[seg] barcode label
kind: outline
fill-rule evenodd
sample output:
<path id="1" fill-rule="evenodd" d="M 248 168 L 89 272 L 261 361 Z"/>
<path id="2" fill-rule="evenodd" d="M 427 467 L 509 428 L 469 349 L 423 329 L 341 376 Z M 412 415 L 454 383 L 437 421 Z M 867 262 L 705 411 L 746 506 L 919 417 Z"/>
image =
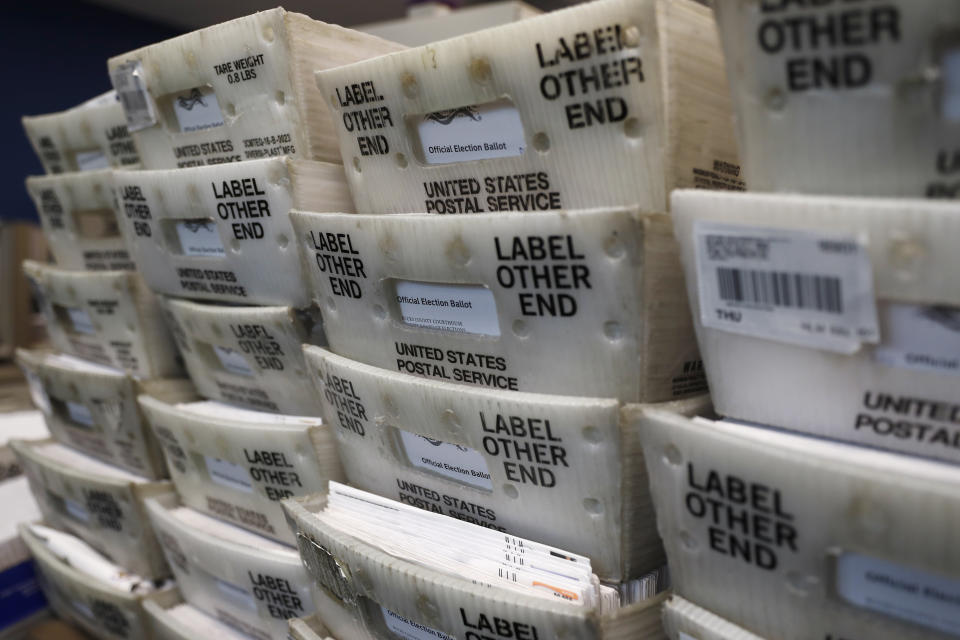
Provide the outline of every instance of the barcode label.
<path id="1" fill-rule="evenodd" d="M 130 61 L 119 66 L 110 74 L 114 88 L 123 107 L 127 121 L 129 131 L 134 132 L 154 125 L 157 121 L 155 110 L 151 99 L 143 82 L 143 71 L 142 64 L 138 61 Z"/>
<path id="2" fill-rule="evenodd" d="M 844 353 L 856 352 L 864 342 L 875 343 L 879 337 L 876 306 L 873 293 L 872 270 L 866 247 L 859 239 L 799 230 L 759 228 L 697 221 L 694 227 L 701 324 L 712 328 Z"/>
<path id="3" fill-rule="evenodd" d="M 842 281 L 838 277 L 776 271 L 765 271 L 719 267 L 717 272 L 720 297 L 724 300 L 748 304 L 769 305 L 788 308 L 807 309 L 839 314 L 843 312 L 842 289 Z"/>

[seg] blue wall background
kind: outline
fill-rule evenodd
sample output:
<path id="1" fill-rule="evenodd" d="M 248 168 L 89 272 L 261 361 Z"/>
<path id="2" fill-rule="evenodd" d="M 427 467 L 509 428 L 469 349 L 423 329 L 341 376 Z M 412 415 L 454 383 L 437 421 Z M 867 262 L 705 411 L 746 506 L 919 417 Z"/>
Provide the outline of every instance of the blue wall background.
<path id="1" fill-rule="evenodd" d="M 44 172 L 20 124 L 21 115 L 37 115 L 61 110 L 74 106 L 111 88 L 106 69 L 107 57 L 177 35 L 182 31 L 161 24 L 147 21 L 76 0 L 27 1 L 6 3 L 0 25 L 0 59 L 4 60 L 2 76 L 4 87 L 0 94 L 0 121 L 3 145 L 0 149 L 0 177 L 5 203 L 0 208 L 0 219 L 36 219 L 36 211 L 24 188 L 24 177 Z"/>

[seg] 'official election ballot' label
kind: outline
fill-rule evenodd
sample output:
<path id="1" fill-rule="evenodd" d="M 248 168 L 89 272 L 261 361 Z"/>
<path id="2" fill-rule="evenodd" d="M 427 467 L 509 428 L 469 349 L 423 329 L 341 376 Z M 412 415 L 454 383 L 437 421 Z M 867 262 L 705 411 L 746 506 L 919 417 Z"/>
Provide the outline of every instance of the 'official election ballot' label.
<path id="1" fill-rule="evenodd" d="M 713 13 L 707 7 L 689 0 L 602 0 L 586 6 L 573 7 L 356 63 L 317 70 L 317 81 L 331 105 L 342 158 L 358 210 L 368 213 L 468 213 L 551 210 L 607 206 L 638 206 L 641 211 L 666 212 L 671 188 L 743 189 L 731 122 L 731 108 Z"/>
<path id="2" fill-rule="evenodd" d="M 442 632 L 411 621 L 381 605 L 380 608 L 387 628 L 403 640 L 454 640 L 456 639 Z"/>
<path id="3" fill-rule="evenodd" d="M 412 465 L 464 483 L 468 485 L 489 491 L 493 489 L 485 459 L 478 451 L 463 446 L 440 441 L 406 431 L 400 430 L 399 432 L 406 454 Z"/>
<path id="4" fill-rule="evenodd" d="M 36 116 L 23 116 L 22 123 L 29 139 L 47 175 L 64 174 L 67 178 L 71 173 L 93 171 L 112 167 L 136 167 L 140 161 L 136 147 L 129 133 L 122 106 L 115 91 L 110 91 L 62 112 Z"/>
<path id="5" fill-rule="evenodd" d="M 96 335 L 97 330 L 94 324 L 86 310 L 82 308 L 66 308 L 66 312 L 70 320 L 72 329 L 77 332 L 89 335 Z"/>
<path id="6" fill-rule="evenodd" d="M 855 352 L 863 342 L 877 342 L 879 335 L 870 261 L 862 241 L 854 237 L 843 237 L 822 233 L 721 224 L 697 221 L 695 226 L 701 322 L 705 326 L 845 353 Z"/>
<path id="7" fill-rule="evenodd" d="M 190 220 L 176 223 L 176 230 L 182 253 L 189 256 L 224 256 L 226 253 L 215 223 L 211 220 L 198 219 L 200 220 Z"/>
<path id="8" fill-rule="evenodd" d="M 88 171 L 106 169 L 110 167 L 109 161 L 105 154 L 99 150 L 77 152 L 75 155 L 76 163 L 79 171 Z"/>
<path id="9" fill-rule="evenodd" d="M 277 8 L 208 27 L 110 58 L 107 66 L 147 169 L 161 169 L 210 165 L 288 155 L 341 163 L 334 139 L 327 98 L 317 89 L 312 72 L 399 50 L 403 47 L 369 35 L 316 21 L 302 15 Z"/>
<path id="10" fill-rule="evenodd" d="M 881 308 L 884 340 L 873 353 L 877 361 L 891 366 L 911 368 L 917 370 L 960 375 L 960 307 L 888 303 Z"/>
<path id="11" fill-rule="evenodd" d="M 63 503 L 67 515 L 80 522 L 86 524 L 90 524 L 90 514 L 83 506 L 75 501 L 68 498 L 64 498 Z"/>
<path id="12" fill-rule="evenodd" d="M 331 350 L 367 364 L 443 381 L 508 390 L 612 398 L 628 401 L 661 401 L 689 395 L 705 390 L 668 216 L 624 208 L 569 211 L 517 212 L 468 216 L 333 214 L 294 211 L 291 216 L 314 300 L 321 309 Z"/>
<path id="13" fill-rule="evenodd" d="M 183 598 L 193 606 L 250 637 L 272 640 L 287 640 L 287 619 L 311 615 L 315 610 L 311 596 L 311 582 L 295 549 L 239 528 L 180 505 L 178 497 L 171 495 L 147 501 L 146 508 Z"/>
<path id="14" fill-rule="evenodd" d="M 164 379 L 138 380 L 120 370 L 95 364 L 72 356 L 20 349 L 16 353 L 16 359 L 36 393 L 34 401 L 42 412 L 51 433 L 58 441 L 105 462 L 149 479 L 165 478 L 167 473 L 163 458 L 137 406 L 136 396 L 146 391 L 173 403 L 197 398 L 192 386 L 187 379 Z"/>
<path id="15" fill-rule="evenodd" d="M 429 562 L 413 562 L 403 557 L 404 550 L 384 551 L 375 541 L 349 535 L 327 521 L 325 495 L 286 501 L 284 507 L 292 525 L 296 527 L 301 554 L 313 580 L 317 583 L 316 599 L 318 615 L 333 636 L 381 638 L 388 634 L 406 638 L 437 637 L 472 638 L 499 627 L 514 637 L 547 638 L 574 637 L 586 640 L 627 637 L 663 637 L 659 613 L 663 597 L 655 597 L 615 610 L 600 610 L 599 604 L 587 605 L 516 589 L 495 578 L 477 584 L 467 577 L 450 572 L 450 565 L 440 569 Z M 477 566 L 483 565 L 483 559 L 478 555 Z"/>
<path id="16" fill-rule="evenodd" d="M 931 628 L 957 633 L 960 560 L 950 552 L 955 546 L 955 528 L 960 522 L 960 498 L 955 489 L 960 479 L 958 466 L 737 422 L 680 416 L 667 410 L 649 407 L 627 412 L 640 431 L 659 529 L 666 548 L 675 593 L 764 638 L 875 638 L 879 640 L 927 637 Z"/>
<path id="17" fill-rule="evenodd" d="M 171 403 L 148 395 L 141 395 L 139 404 L 165 456 L 170 474 L 184 505 L 272 539 L 293 545 L 294 539 L 285 521 L 279 502 L 289 497 L 326 491 L 329 479 L 340 480 L 344 477 L 331 430 L 320 418 L 287 416 L 248 410 L 213 401 Z"/>
<path id="18" fill-rule="evenodd" d="M 224 580 L 214 579 L 214 583 L 222 595 L 235 606 L 254 612 L 258 610 L 256 601 L 250 592 L 245 589 Z"/>
<path id="19" fill-rule="evenodd" d="M 211 480 L 228 488 L 238 490 L 249 493 L 253 491 L 249 473 L 245 467 L 217 458 L 208 455 L 203 457 Z"/>
<path id="20" fill-rule="evenodd" d="M 960 196 L 957 155 L 960 133 L 957 123 L 957 42 L 953 35 L 960 27 L 960 5 L 950 0 L 891 0 L 883 3 L 803 2 L 718 2 L 716 7 L 735 109 L 745 176 L 752 191 L 949 198 Z"/>
<path id="21" fill-rule="evenodd" d="M 70 419 L 74 422 L 84 426 L 91 427 L 94 425 L 94 418 L 89 408 L 82 404 L 68 401 L 64 404 L 66 404 L 67 409 Z"/>
<path id="22" fill-rule="evenodd" d="M 307 376 L 301 348 L 302 344 L 325 344 L 322 326 L 315 314 L 309 310 L 301 312 L 287 307 L 243 307 L 196 303 L 172 298 L 164 298 L 163 309 L 188 372 L 201 396 L 255 410 L 293 415 L 318 415 L 319 405 Z"/>
<path id="23" fill-rule="evenodd" d="M 686 284 L 714 405 L 719 415 L 921 456 L 960 461 L 960 408 L 957 393 L 956 309 L 960 307 L 960 293 L 955 274 L 960 273 L 960 255 L 949 239 L 960 233 L 955 205 L 918 199 L 866 198 L 749 193 L 737 194 L 687 190 L 674 192 L 672 217 L 686 275 Z"/>
<path id="24" fill-rule="evenodd" d="M 19 526 L 19 534 L 34 560 L 46 600 L 57 615 L 73 623 L 93 636 L 110 640 L 136 640 L 152 637 L 143 612 L 143 607 L 146 599 L 164 599 L 172 597 L 174 588 L 166 585 L 153 590 L 143 582 L 133 591 L 127 586 L 123 587 L 104 578 L 71 565 L 71 556 L 61 557 L 34 531 L 30 524 L 24 523 Z M 128 573 L 127 578 L 143 579 Z M 69 539 L 69 534 L 60 533 Z M 79 566 L 88 566 L 82 561 Z"/>
<path id="25" fill-rule="evenodd" d="M 499 320 L 494 298 L 490 290 L 482 286 L 436 284 L 420 282 L 398 281 L 396 285 L 397 299 L 403 322 L 411 325 L 448 331 L 494 336 L 500 336 Z"/>
<path id="26" fill-rule="evenodd" d="M 422 116 L 417 126 L 424 161 L 429 164 L 439 164 L 483 159 L 519 156 L 524 153 L 526 141 L 522 123 L 517 109 L 506 99 L 497 102 L 429 113 Z"/>
<path id="27" fill-rule="evenodd" d="M 848 551 L 837 558 L 836 577 L 836 589 L 839 596 L 855 605 L 954 635 L 960 634 L 960 577 L 949 578 Z"/>
<path id="28" fill-rule="evenodd" d="M 435 381 L 365 365 L 316 347 L 305 348 L 306 358 L 337 446 L 350 485 L 423 510 L 439 513 L 489 529 L 536 540 L 590 557 L 594 572 L 607 582 L 622 582 L 637 578 L 663 565 L 662 547 L 655 527 L 636 433 L 620 425 L 621 404 L 612 399 L 574 397 L 499 391 Z M 676 410 L 690 413 L 706 405 L 702 397 L 671 404 Z"/>
<path id="29" fill-rule="evenodd" d="M 342 166 L 306 160 L 293 160 L 286 157 L 186 169 L 114 172 L 122 232 L 145 280 L 155 292 L 178 297 L 264 305 L 282 304 L 300 308 L 309 307 L 309 296 L 298 252 L 289 246 L 294 236 L 288 213 L 297 204 L 312 210 L 346 212 L 354 210 Z"/>
<path id="30" fill-rule="evenodd" d="M 215 93 L 200 87 L 195 87 L 175 97 L 172 104 L 177 121 L 182 132 L 194 132 L 224 125 L 224 119 Z"/>
<path id="31" fill-rule="evenodd" d="M 95 459 L 51 440 L 15 441 L 10 444 L 21 463 L 46 523 L 75 535 L 117 564 L 148 579 L 166 577 L 168 569 L 159 552 L 156 539 L 144 515 L 142 501 L 147 497 L 170 493 L 173 488 L 170 483 L 151 481 Z"/>
<path id="32" fill-rule="evenodd" d="M 227 372 L 247 377 L 254 377 L 255 373 L 248 364 L 241 352 L 227 347 L 222 347 L 218 345 L 213 345 L 213 350 L 217 357 L 220 363 Z"/>
<path id="33" fill-rule="evenodd" d="M 58 267 L 66 269 L 99 271 L 110 270 L 134 270 L 136 266 L 131 258 L 118 224 L 112 170 L 73 172 L 60 175 L 27 177 L 27 189 L 33 200 L 52 254 Z"/>
<path id="34" fill-rule="evenodd" d="M 157 300 L 136 273 L 116 271 L 99 272 L 71 271 L 28 260 L 23 263 L 23 271 L 39 292 L 38 300 L 51 341 L 59 351 L 100 364 L 124 370 L 135 376 L 149 378 L 175 375 L 180 370 L 169 332 L 160 315 Z"/>

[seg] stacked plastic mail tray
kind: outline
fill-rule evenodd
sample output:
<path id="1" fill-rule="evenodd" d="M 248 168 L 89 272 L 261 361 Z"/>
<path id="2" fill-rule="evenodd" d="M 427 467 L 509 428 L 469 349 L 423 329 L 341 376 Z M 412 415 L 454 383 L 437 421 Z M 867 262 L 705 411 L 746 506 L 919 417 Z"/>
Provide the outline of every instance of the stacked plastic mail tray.
<path id="1" fill-rule="evenodd" d="M 691 1 L 603 0 L 316 73 L 317 81 L 333 107 L 345 174 L 358 213 L 296 211 L 290 215 L 311 297 L 322 314 L 327 346 L 304 346 L 307 366 L 351 486 L 387 500 L 381 533 L 364 536 L 341 527 L 335 493 L 285 502 L 305 561 L 319 587 L 318 618 L 334 636 L 384 638 L 421 631 L 437 637 L 481 637 L 501 625 L 519 636 L 561 637 L 563 628 L 577 637 L 658 637 L 664 554 L 657 536 L 638 430 L 624 418 L 627 407 L 662 402 L 684 416 L 706 411 L 704 370 L 697 350 L 668 208 L 668 194 L 674 186 L 742 189 L 719 42 L 711 11 Z M 526 593 L 512 606 L 514 587 L 493 581 L 489 589 L 468 586 L 477 578 L 436 555 L 419 565 L 399 541 L 411 508 L 470 525 L 468 537 L 500 532 L 589 562 L 589 573 L 616 596 L 613 608 L 573 588 L 539 585 L 565 602 Z M 524 582 L 512 565 L 501 567 L 511 581 Z"/>
<path id="2" fill-rule="evenodd" d="M 52 438 L 9 441 L 39 508 L 39 514 L 20 523 L 20 535 L 34 558 L 40 583 L 53 610 L 99 637 L 120 638 L 144 637 L 139 600 L 154 592 L 164 591 L 169 572 L 144 509 L 145 498 L 172 492 L 165 465 L 137 404 L 137 394 L 148 388 L 167 398 L 193 398 L 192 385 L 183 377 L 173 341 L 159 314 L 158 302 L 137 274 L 118 225 L 112 167 L 139 167 L 140 160 L 114 91 L 65 112 L 23 119 L 24 127 L 49 175 L 27 178 L 27 189 L 34 200 L 55 265 L 29 261 L 22 265 L 47 326 L 51 349 L 17 351 L 16 357 L 27 378 L 34 403 L 41 413 Z"/>
<path id="3" fill-rule="evenodd" d="M 960 512 L 956 498 L 960 437 L 960 266 L 954 246 L 960 227 L 956 196 L 954 152 L 960 133 L 956 122 L 955 45 L 946 35 L 960 23 L 960 6 L 934 1 L 874 4 L 802 3 L 717 3 L 748 193 L 675 191 L 672 213 L 698 339 L 717 414 L 687 417 L 648 408 L 637 414 L 656 511 L 678 597 L 665 613 L 672 637 L 741 637 L 732 630 L 767 638 L 941 638 L 959 632 L 960 570 L 950 546 Z"/>
<path id="4" fill-rule="evenodd" d="M 281 510 L 281 499 L 326 491 L 328 481 L 343 478 L 337 452 L 308 375 L 301 345 L 325 343 L 322 321 L 309 296 L 288 213 L 294 208 L 352 213 L 354 208 L 333 138 L 330 106 L 313 80 L 312 72 L 402 48 L 395 44 L 277 8 L 204 29 L 110 58 L 108 69 L 143 160 L 140 171 L 116 171 L 114 177 L 122 233 L 149 289 L 159 296 L 161 312 L 198 397 L 172 398 L 143 388 L 137 403 L 164 459 L 177 492 L 147 502 L 147 512 L 179 589 L 174 596 L 145 604 L 152 629 L 159 637 L 186 638 L 229 632 L 255 638 L 287 638 L 287 619 L 313 615 L 312 588 Z"/>

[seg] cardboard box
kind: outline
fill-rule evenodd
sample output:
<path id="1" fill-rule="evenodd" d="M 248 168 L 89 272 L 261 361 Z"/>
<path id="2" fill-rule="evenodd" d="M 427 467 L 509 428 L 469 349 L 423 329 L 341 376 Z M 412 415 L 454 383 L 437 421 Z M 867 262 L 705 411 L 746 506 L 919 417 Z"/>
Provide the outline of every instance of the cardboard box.
<path id="1" fill-rule="evenodd" d="M 30 258 L 40 260 L 46 259 L 46 243 L 39 227 L 35 224 L 2 222 L 0 226 L 0 361 L 11 359 L 17 346 L 27 346 L 40 339 L 43 334 L 42 323 L 38 321 L 39 315 L 34 309 L 31 290 L 27 279 L 23 274 L 20 266 L 23 260 Z"/>

